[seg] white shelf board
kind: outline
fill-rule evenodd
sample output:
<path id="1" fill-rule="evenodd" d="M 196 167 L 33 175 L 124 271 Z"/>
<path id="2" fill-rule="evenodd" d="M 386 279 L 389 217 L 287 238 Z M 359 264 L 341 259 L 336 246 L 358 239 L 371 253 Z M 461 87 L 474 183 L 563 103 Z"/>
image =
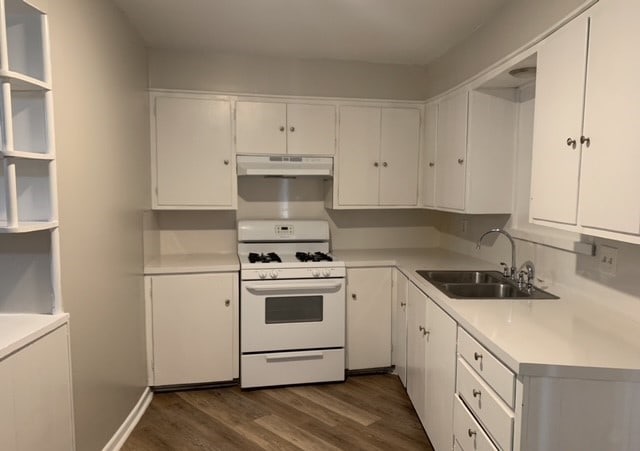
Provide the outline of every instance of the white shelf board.
<path id="1" fill-rule="evenodd" d="M 4 234 L 15 233 L 26 233 L 45 230 L 50 230 L 58 227 L 58 221 L 42 221 L 20 222 L 17 227 L 9 227 L 5 221 L 0 221 L 0 233 Z"/>
<path id="2" fill-rule="evenodd" d="M 31 91 L 50 90 L 51 88 L 49 83 L 39 79 L 13 71 L 4 69 L 0 69 L 0 79 L 7 81 L 10 83 L 14 91 Z"/>
<path id="3" fill-rule="evenodd" d="M 14 158 L 18 159 L 41 160 L 46 160 L 51 161 L 55 159 L 54 155 L 46 153 L 35 152 L 23 151 L 2 151 L 0 154 L 0 158 Z"/>

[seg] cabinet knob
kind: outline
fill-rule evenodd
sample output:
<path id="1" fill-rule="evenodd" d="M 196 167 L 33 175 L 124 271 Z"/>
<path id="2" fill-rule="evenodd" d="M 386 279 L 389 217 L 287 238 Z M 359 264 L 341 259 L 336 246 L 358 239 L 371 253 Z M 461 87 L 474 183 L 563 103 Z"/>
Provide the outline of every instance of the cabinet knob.
<path id="1" fill-rule="evenodd" d="M 464 163 L 464 159 L 460 158 L 457 160 L 458 163 L 462 165 Z"/>
<path id="2" fill-rule="evenodd" d="M 474 360 L 478 361 L 479 360 L 483 358 L 481 357 L 483 357 L 481 353 L 475 352 L 474 353 Z"/>
<path id="3" fill-rule="evenodd" d="M 225 159 L 224 161 L 224 165 L 229 165 L 229 160 Z"/>
<path id="4" fill-rule="evenodd" d="M 356 300 L 357 299 L 357 295 L 354 293 L 353 292 L 351 296 L 353 300 Z"/>
<path id="5" fill-rule="evenodd" d="M 383 167 L 387 167 L 388 165 L 388 163 L 387 162 L 383 162 Z"/>
<path id="6" fill-rule="evenodd" d="M 285 128 L 284 126 L 280 126 L 279 129 L 279 131 L 284 132 Z"/>
<path id="7" fill-rule="evenodd" d="M 418 330 L 421 331 L 421 332 L 425 330 L 423 326 L 419 325 Z"/>
<path id="8" fill-rule="evenodd" d="M 291 131 L 289 132 L 295 132 L 295 127 L 291 126 L 289 130 Z"/>
<path id="9" fill-rule="evenodd" d="M 482 396 L 481 395 L 481 391 L 476 389 L 473 389 L 472 393 L 474 398 Z"/>
<path id="10" fill-rule="evenodd" d="M 435 163 L 433 162 L 429 162 L 429 167 L 434 167 L 435 165 Z"/>
<path id="11" fill-rule="evenodd" d="M 226 307 L 230 306 L 231 302 L 228 298 L 226 301 L 225 299 L 225 306 L 228 306 Z"/>
<path id="12" fill-rule="evenodd" d="M 576 140 L 569 137 L 566 141 L 567 146 L 574 148 L 575 148 L 577 143 Z"/>
<path id="13" fill-rule="evenodd" d="M 406 302 L 400 302 L 400 306 L 402 307 L 406 306 Z"/>
<path id="14" fill-rule="evenodd" d="M 430 334 L 430 330 L 428 330 L 425 328 L 423 328 L 423 336 L 425 336 Z"/>
<path id="15" fill-rule="evenodd" d="M 476 431 L 469 428 L 468 431 L 468 435 L 470 438 L 476 436 L 477 432 Z"/>
<path id="16" fill-rule="evenodd" d="M 378 167 L 379 165 L 379 163 L 378 162 L 374 162 L 373 166 L 374 164 L 374 167 Z"/>
<path id="17" fill-rule="evenodd" d="M 580 141 L 581 144 L 585 144 L 586 142 L 586 146 L 589 147 L 590 145 L 590 139 L 589 137 L 581 136 Z"/>

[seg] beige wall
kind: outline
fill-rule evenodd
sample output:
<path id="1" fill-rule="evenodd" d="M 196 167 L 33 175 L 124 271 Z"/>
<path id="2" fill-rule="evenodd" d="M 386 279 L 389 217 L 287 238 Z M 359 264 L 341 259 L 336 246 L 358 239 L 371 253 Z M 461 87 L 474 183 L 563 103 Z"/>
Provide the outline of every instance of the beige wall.
<path id="1" fill-rule="evenodd" d="M 216 54 L 152 49 L 149 54 L 149 83 L 151 88 L 180 89 L 278 95 L 283 95 L 422 100 L 426 98 L 425 83 L 425 69 L 421 66 L 318 60 Z"/>
<path id="2" fill-rule="evenodd" d="M 587 3 L 593 3 L 594 0 L 514 0 L 506 3 L 502 10 L 469 37 L 438 59 L 427 66 L 425 85 L 426 98 L 442 93 L 468 79 L 526 45 L 534 39 L 551 28 L 573 11 Z"/>
<path id="3" fill-rule="evenodd" d="M 51 33 L 60 214 L 63 307 L 71 314 L 71 341 L 77 450 L 101 450 L 127 416 L 142 394 L 146 384 L 142 266 L 143 262 L 141 212 L 147 203 L 148 152 L 147 69 L 145 48 L 120 12 L 107 0 L 58 0 L 49 2 L 48 8 Z"/>
<path id="4" fill-rule="evenodd" d="M 159 254 L 235 252 L 237 247 L 236 220 L 281 218 L 304 219 L 322 219 L 329 221 L 333 249 L 434 247 L 439 245 L 440 234 L 437 229 L 441 221 L 441 214 L 424 210 L 326 210 L 324 200 L 325 187 L 321 178 L 309 177 L 286 179 L 255 177 L 240 177 L 238 185 L 238 211 L 149 211 L 145 213 L 145 240 L 147 259 Z"/>

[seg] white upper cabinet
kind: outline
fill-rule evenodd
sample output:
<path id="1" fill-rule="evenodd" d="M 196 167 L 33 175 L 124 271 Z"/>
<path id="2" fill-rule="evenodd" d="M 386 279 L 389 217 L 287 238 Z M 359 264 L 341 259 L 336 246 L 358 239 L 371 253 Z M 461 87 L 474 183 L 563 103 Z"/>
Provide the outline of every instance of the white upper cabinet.
<path id="1" fill-rule="evenodd" d="M 640 146 L 636 137 L 640 114 L 640 93 L 637 88 L 637 74 L 640 69 L 640 60 L 634 57 L 640 37 L 640 29 L 636 23 L 640 13 L 640 3 L 632 0 L 609 0 L 598 3 L 543 42 L 539 49 L 532 173 L 532 199 L 530 213 L 531 221 L 593 235 L 640 243 L 640 206 L 636 200 L 640 185 L 637 169 L 640 165 Z"/>
<path id="2" fill-rule="evenodd" d="M 513 163 L 515 151 L 515 140 L 517 109 L 515 89 L 499 88 L 481 88 L 470 91 L 464 88 L 427 105 L 425 132 L 425 145 L 423 149 L 422 172 L 422 206 L 438 209 L 476 214 L 489 214 L 512 213 Z"/>
<path id="3" fill-rule="evenodd" d="M 338 196 L 340 205 L 376 205 L 378 201 L 379 168 L 380 128 L 381 112 L 379 108 L 369 107 L 341 107 L 340 112 L 339 145 L 338 164 Z"/>
<path id="4" fill-rule="evenodd" d="M 421 164 L 422 168 L 422 205 L 426 207 L 435 207 L 435 187 L 436 173 L 435 169 L 436 163 L 437 131 L 438 104 L 434 102 L 426 105 L 425 110 L 425 122 Z"/>
<path id="5" fill-rule="evenodd" d="M 152 121 L 152 163 L 153 209 L 235 209 L 236 193 L 235 163 L 232 153 L 231 130 L 231 104 L 228 99 L 205 96 L 187 96 L 164 94 L 152 95 L 155 116 Z"/>
<path id="6" fill-rule="evenodd" d="M 335 129 L 336 115 L 335 105 L 268 102 L 258 102 L 241 100 L 236 103 L 236 154 L 280 154 L 334 156 L 336 135 Z"/>
<path id="7" fill-rule="evenodd" d="M 436 138 L 437 160 L 436 190 L 435 197 L 437 207 L 459 210 L 465 210 L 465 197 L 467 136 L 468 92 L 462 91 L 441 100 L 438 105 L 437 133 Z"/>
<path id="8" fill-rule="evenodd" d="M 534 151 L 532 157 L 532 172 L 530 214 L 532 219 L 539 219 L 576 225 L 577 217 L 578 187 L 581 151 L 580 136 L 581 136 L 588 26 L 588 16 L 581 16 L 551 36 L 543 42 L 537 56 L 537 69 L 534 132 Z"/>
<path id="9" fill-rule="evenodd" d="M 592 7 L 583 136 L 588 140 L 583 147 L 580 187 L 580 220 L 581 226 L 638 235 L 640 231 L 640 204 L 637 200 L 640 189 L 640 178 L 637 173 L 640 166 L 640 142 L 637 137 L 640 120 L 640 91 L 638 87 L 638 75 L 640 71 L 640 61 L 638 57 L 640 4 L 637 0 L 607 0 Z"/>
<path id="10" fill-rule="evenodd" d="M 383 108 L 381 112 L 380 155 L 381 165 L 380 172 L 379 205 L 417 205 L 418 169 L 417 165 L 419 157 L 420 133 L 420 111 L 416 109 L 396 108 Z"/>
<path id="11" fill-rule="evenodd" d="M 420 137 L 420 110 L 416 108 L 361 106 L 344 106 L 340 108 L 339 147 L 337 174 L 337 200 L 333 206 L 416 206 L 418 187 L 418 168 Z"/>

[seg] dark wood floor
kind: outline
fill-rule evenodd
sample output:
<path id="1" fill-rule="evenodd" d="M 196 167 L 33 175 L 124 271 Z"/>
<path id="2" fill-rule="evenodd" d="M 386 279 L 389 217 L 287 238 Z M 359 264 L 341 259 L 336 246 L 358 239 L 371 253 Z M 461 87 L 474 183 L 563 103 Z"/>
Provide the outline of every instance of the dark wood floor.
<path id="1" fill-rule="evenodd" d="M 398 378 L 392 375 L 350 376 L 345 383 L 316 385 L 242 391 L 237 387 L 155 394 L 152 403 L 122 449 L 126 451 L 153 450 L 347 450 L 433 450 Z"/>

